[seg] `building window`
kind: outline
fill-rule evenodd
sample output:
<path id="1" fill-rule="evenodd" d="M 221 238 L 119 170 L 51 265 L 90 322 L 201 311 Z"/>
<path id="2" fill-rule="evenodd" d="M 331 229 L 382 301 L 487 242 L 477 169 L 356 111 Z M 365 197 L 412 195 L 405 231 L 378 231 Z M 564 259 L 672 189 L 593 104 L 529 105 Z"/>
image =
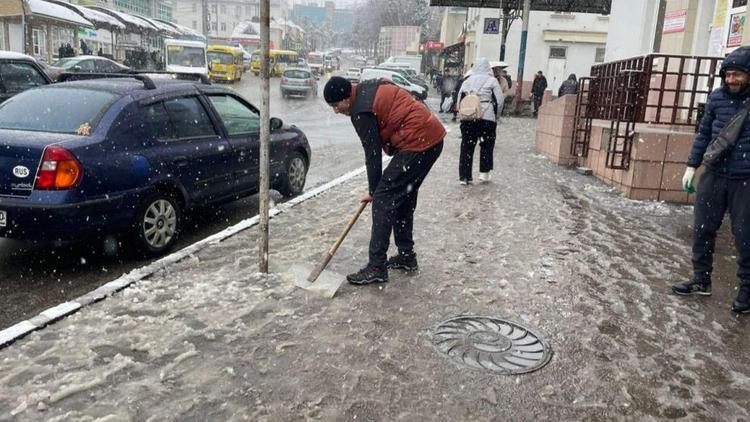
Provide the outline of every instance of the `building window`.
<path id="1" fill-rule="evenodd" d="M 235 7 L 235 14 L 236 16 L 240 16 L 241 14 L 241 5 L 240 7 L 239 5 Z"/>
<path id="2" fill-rule="evenodd" d="M 220 7 L 220 13 L 222 14 L 226 14 L 227 12 L 226 5 L 222 4 Z"/>
<path id="3" fill-rule="evenodd" d="M 605 52 L 605 47 L 598 47 L 596 49 L 594 62 L 599 63 L 600 63 L 604 62 Z"/>
<path id="4" fill-rule="evenodd" d="M 42 48 L 43 48 L 42 44 L 44 41 L 43 35 L 39 29 L 33 29 L 32 32 L 33 54 L 39 57 L 42 53 Z"/>
<path id="5" fill-rule="evenodd" d="M 211 29 L 214 31 L 218 30 L 217 29 L 217 24 L 216 22 L 212 22 L 211 25 Z"/>
<path id="6" fill-rule="evenodd" d="M 225 31 L 227 30 L 226 28 L 226 24 L 225 22 L 221 22 L 220 26 L 221 30 L 221 31 Z"/>
<path id="7" fill-rule="evenodd" d="M 747 5 L 747 0 L 733 0 L 733 6 L 731 7 L 735 8 L 745 6 Z"/>
<path id="8" fill-rule="evenodd" d="M 198 21 L 194 20 L 192 22 L 192 28 L 194 29 L 198 29 L 197 26 L 197 22 Z"/>
<path id="9" fill-rule="evenodd" d="M 2 22 L 0 22 L 0 49 L 6 50 L 10 50 L 9 49 L 5 44 L 4 33 L 4 25 L 6 25 Z"/>
<path id="10" fill-rule="evenodd" d="M 192 12 L 195 13 L 197 12 L 197 3 L 193 2 L 192 5 Z"/>
<path id="11" fill-rule="evenodd" d="M 245 8 L 245 15 L 249 17 L 252 17 L 251 7 L 250 5 L 246 5 Z"/>
<path id="12" fill-rule="evenodd" d="M 549 58 L 561 59 L 565 59 L 566 57 L 566 52 L 567 48 L 565 47 L 550 47 L 550 51 Z"/>
<path id="13" fill-rule="evenodd" d="M 217 13 L 217 9 L 218 11 L 217 7 L 219 7 L 215 4 L 213 5 L 211 5 L 211 10 L 212 14 L 216 15 Z"/>

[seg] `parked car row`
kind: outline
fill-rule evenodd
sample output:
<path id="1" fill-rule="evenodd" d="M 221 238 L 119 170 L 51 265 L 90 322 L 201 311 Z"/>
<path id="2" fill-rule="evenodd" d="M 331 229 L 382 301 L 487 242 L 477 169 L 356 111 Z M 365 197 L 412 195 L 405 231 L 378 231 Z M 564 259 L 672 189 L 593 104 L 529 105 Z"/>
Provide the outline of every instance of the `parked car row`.
<path id="1" fill-rule="evenodd" d="M 182 228 L 184 213 L 196 207 L 230 201 L 258 192 L 260 114 L 256 107 L 232 90 L 204 82 L 175 79 L 171 75 L 115 74 L 107 78 L 54 83 L 32 59 L 0 52 L 0 87 L 5 94 L 15 94 L 0 105 L 0 217 L 0 237 L 46 241 L 60 241 L 124 233 L 145 254 L 158 255 L 170 250 Z M 285 125 L 279 118 L 271 118 L 271 186 L 288 197 L 303 192 L 311 157 L 310 146 L 304 133 L 293 125 Z"/>

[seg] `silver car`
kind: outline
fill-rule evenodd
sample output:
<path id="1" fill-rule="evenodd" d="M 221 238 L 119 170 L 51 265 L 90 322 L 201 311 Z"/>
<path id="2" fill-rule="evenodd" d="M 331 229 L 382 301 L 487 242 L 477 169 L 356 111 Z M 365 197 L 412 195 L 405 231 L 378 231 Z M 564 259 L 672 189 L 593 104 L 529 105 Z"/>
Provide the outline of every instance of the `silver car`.
<path id="1" fill-rule="evenodd" d="M 316 80 L 310 69 L 298 68 L 288 68 L 282 74 L 280 87 L 282 96 L 285 98 L 292 95 L 298 95 L 307 98 L 311 96 L 315 98 L 318 94 L 318 89 Z"/>

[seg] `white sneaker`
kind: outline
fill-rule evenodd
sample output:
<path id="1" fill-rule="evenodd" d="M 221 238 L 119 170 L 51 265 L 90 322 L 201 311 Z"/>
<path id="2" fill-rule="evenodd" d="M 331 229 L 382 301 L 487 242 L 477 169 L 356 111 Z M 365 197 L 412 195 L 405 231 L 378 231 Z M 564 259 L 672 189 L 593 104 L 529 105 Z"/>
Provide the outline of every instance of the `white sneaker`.
<path id="1" fill-rule="evenodd" d="M 490 172 L 480 172 L 479 177 L 480 181 L 483 182 L 489 182 L 491 178 L 491 176 Z"/>

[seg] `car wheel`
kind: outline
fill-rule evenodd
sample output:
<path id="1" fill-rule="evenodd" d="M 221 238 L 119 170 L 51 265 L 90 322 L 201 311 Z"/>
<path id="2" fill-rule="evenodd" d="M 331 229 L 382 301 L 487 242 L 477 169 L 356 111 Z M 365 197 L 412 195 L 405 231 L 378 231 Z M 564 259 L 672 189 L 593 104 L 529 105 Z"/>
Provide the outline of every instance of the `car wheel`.
<path id="1" fill-rule="evenodd" d="M 180 207 L 178 202 L 173 195 L 165 192 L 157 192 L 147 197 L 142 203 L 137 213 L 134 228 L 134 236 L 138 247 L 145 255 L 154 256 L 163 254 L 172 248 L 181 230 L 182 218 Z"/>
<path id="2" fill-rule="evenodd" d="M 277 190 L 283 195 L 289 197 L 298 195 L 303 192 L 306 179 L 307 170 L 307 163 L 303 155 L 298 152 L 294 152 L 288 157 L 285 168 L 285 172 L 279 185 Z"/>

